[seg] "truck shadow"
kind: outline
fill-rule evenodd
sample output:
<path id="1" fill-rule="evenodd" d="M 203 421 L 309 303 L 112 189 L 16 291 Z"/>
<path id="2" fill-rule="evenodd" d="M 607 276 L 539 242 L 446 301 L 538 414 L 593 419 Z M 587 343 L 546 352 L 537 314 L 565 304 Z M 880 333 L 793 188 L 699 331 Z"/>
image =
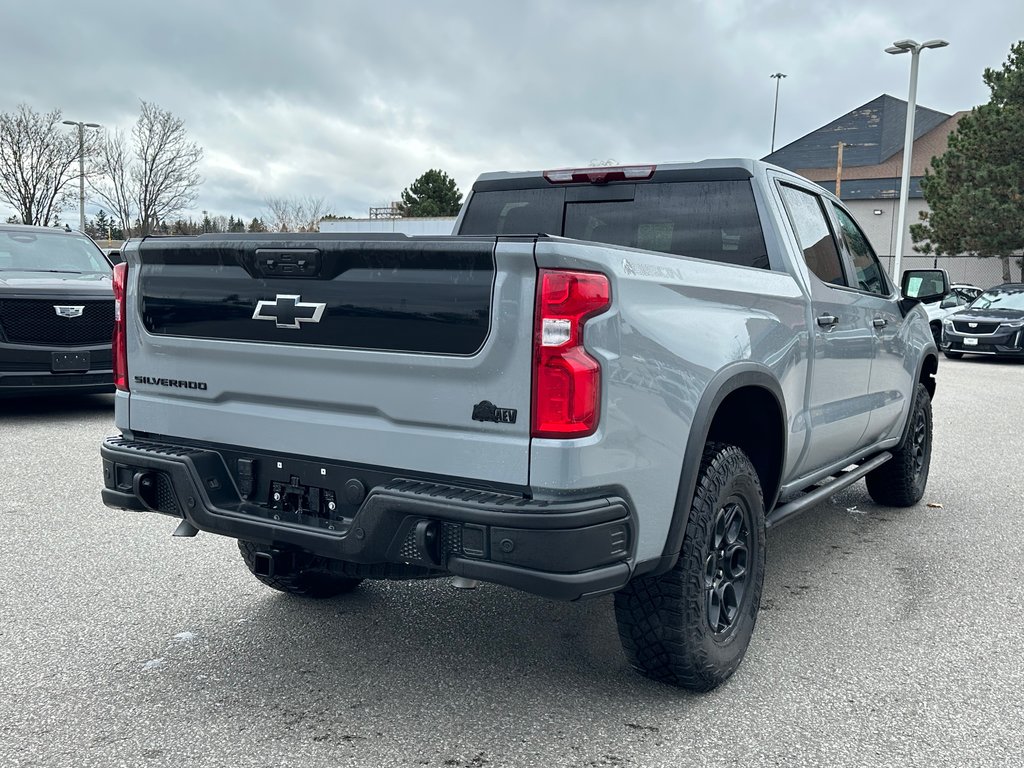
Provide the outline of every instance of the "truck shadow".
<path id="1" fill-rule="evenodd" d="M 76 416 L 97 414 L 106 412 L 112 414 L 114 400 L 112 395 L 101 394 L 91 395 L 55 395 L 0 398 L 0 419 L 35 418 L 42 416 Z"/>
<path id="2" fill-rule="evenodd" d="M 619 645 L 611 596 L 576 604 L 553 602 L 486 583 L 473 591 L 454 589 L 446 578 L 421 582 L 367 582 L 352 594 L 323 602 L 278 594 L 255 582 L 240 563 L 234 568 L 225 563 L 217 592 L 231 595 L 232 610 L 207 614 L 202 626 L 186 627 L 195 638 L 163 647 L 158 672 L 138 672 L 159 690 L 175 692 L 183 713 L 208 712 L 212 727 L 239 728 L 258 721 L 259 740 L 329 744 L 351 756 L 414 744 L 428 765 L 454 765 L 451 744 L 498 751 L 533 740 L 554 746 L 564 754 L 583 757 L 598 725 L 604 750 L 614 754 L 613 743 L 656 752 L 692 738 L 693 729 L 705 728 L 753 700 L 770 701 L 806 683 L 808 657 L 802 652 L 809 612 L 820 630 L 840 620 L 826 603 L 814 599 L 815 590 L 843 591 L 843 551 L 866 558 L 900 513 L 868 504 L 865 489 L 854 486 L 829 503 L 770 533 L 762 616 L 747 656 L 736 675 L 714 693 L 694 694 L 646 679 L 630 668 Z M 231 542 L 213 542 L 217 557 L 234 554 Z M 173 590 L 211 587 L 185 584 L 167 585 Z M 863 503 L 866 515 L 849 511 Z M 606 764 L 575 760 L 566 765 Z"/>
<path id="3" fill-rule="evenodd" d="M 841 583 L 842 575 L 829 576 L 841 554 L 869 547 L 874 528 L 888 524 L 883 508 L 870 508 L 871 522 L 853 518 L 841 505 L 830 504 L 808 514 L 810 527 L 796 521 L 770 533 L 762 617 L 746 659 L 736 676 L 716 692 L 699 696 L 648 679 L 633 671 L 620 648 L 611 596 L 576 604 L 550 601 L 486 583 L 475 590 L 455 590 L 447 579 L 412 582 L 365 582 L 355 593 L 326 601 L 295 598 L 254 585 L 245 600 L 245 615 L 205 632 L 210 640 L 202 661 L 210 680 L 219 679 L 236 695 L 239 686 L 268 708 L 288 707 L 296 685 L 307 686 L 323 698 L 369 714 L 392 713 L 393 722 L 417 723 L 414 713 L 426 711 L 437 702 L 474 701 L 482 688 L 498 688 L 524 706 L 542 709 L 583 700 L 612 711 L 621 709 L 624 719 L 637 722 L 645 702 L 663 704 L 668 701 L 705 707 L 716 701 L 729 701 L 784 683 L 757 673 L 773 643 L 766 642 L 765 633 L 799 633 L 802 617 L 787 617 L 786 608 L 829 578 Z M 406 718 L 393 716 L 395 708 L 407 710 Z M 823 574 L 809 581 L 810 570 Z"/>

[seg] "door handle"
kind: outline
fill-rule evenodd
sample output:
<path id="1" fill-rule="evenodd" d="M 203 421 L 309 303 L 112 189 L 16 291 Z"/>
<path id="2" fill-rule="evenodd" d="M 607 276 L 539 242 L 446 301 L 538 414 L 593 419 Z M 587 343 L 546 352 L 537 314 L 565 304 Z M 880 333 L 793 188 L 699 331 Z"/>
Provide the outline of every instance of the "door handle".
<path id="1" fill-rule="evenodd" d="M 886 327 L 888 323 L 887 319 L 883 317 L 875 317 L 872 322 L 874 328 L 879 329 Z"/>
<path id="2" fill-rule="evenodd" d="M 825 328 L 830 328 L 838 324 L 839 318 L 830 314 L 823 314 L 817 317 L 816 321 L 819 326 Z"/>

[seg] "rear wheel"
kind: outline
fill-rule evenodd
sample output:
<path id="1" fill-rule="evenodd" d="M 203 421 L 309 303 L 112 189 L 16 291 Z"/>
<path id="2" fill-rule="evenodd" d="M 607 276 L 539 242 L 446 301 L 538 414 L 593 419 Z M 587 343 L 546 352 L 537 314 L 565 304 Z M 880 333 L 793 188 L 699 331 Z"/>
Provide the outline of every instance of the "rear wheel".
<path id="1" fill-rule="evenodd" d="M 712 690 L 726 680 L 738 667 L 750 641 L 760 603 L 765 557 L 764 505 L 757 472 L 743 451 L 732 445 L 710 443 L 705 447 L 681 553 L 675 567 L 662 575 L 637 577 L 615 596 L 616 619 L 622 644 L 632 666 L 652 678 L 698 691 Z"/>
<path id="2" fill-rule="evenodd" d="M 918 382 L 907 429 L 899 446 L 892 453 L 894 457 L 866 475 L 867 490 L 874 501 L 885 506 L 902 507 L 912 506 L 920 501 L 926 488 L 930 466 L 932 434 L 932 416 L 930 396 L 924 385 Z"/>
<path id="3" fill-rule="evenodd" d="M 328 559 L 302 552 L 275 550 L 249 541 L 238 540 L 238 545 L 243 561 L 253 575 L 262 583 L 281 592 L 306 597 L 324 599 L 353 591 L 364 579 L 343 576 L 330 572 Z"/>

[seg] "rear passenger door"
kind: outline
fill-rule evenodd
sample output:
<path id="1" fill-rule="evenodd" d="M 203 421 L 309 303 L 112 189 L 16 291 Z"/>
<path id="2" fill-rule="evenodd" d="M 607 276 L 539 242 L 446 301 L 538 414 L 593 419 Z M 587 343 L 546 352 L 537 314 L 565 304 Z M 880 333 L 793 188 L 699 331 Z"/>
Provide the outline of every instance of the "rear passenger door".
<path id="1" fill-rule="evenodd" d="M 840 241 L 852 273 L 851 290 L 860 294 L 859 304 L 867 310 L 873 333 L 874 356 L 869 383 L 871 413 L 864 441 L 870 444 L 890 435 L 902 422 L 901 416 L 913 394 L 913 384 L 917 374 L 915 363 L 917 356 L 908 353 L 906 337 L 901 331 L 904 319 L 898 307 L 898 296 L 892 283 L 888 278 L 867 238 L 849 213 L 835 202 L 830 202 Z"/>
<path id="2" fill-rule="evenodd" d="M 864 295 L 850 289 L 850 277 L 833 230 L 825 201 L 813 191 L 781 182 L 779 189 L 807 269 L 811 301 L 808 386 L 805 420 L 808 430 L 806 448 L 798 463 L 798 474 L 805 475 L 848 457 L 862 444 L 870 415 L 869 386 L 874 344 L 869 308 L 864 306 Z"/>

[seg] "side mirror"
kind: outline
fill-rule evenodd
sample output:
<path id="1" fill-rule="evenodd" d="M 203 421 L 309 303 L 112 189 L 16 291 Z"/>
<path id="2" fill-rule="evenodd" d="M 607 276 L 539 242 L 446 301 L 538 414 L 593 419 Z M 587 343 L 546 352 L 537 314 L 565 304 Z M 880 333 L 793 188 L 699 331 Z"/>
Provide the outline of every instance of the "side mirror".
<path id="1" fill-rule="evenodd" d="M 945 309 L 955 308 L 960 305 L 958 299 L 955 295 L 948 295 L 942 299 L 940 304 L 940 308 Z"/>
<path id="2" fill-rule="evenodd" d="M 926 303 L 938 301 L 950 293 L 950 284 L 946 271 L 939 269 L 928 269 L 926 270 L 907 270 L 903 272 L 901 283 L 901 294 L 904 299 L 910 299 Z"/>

